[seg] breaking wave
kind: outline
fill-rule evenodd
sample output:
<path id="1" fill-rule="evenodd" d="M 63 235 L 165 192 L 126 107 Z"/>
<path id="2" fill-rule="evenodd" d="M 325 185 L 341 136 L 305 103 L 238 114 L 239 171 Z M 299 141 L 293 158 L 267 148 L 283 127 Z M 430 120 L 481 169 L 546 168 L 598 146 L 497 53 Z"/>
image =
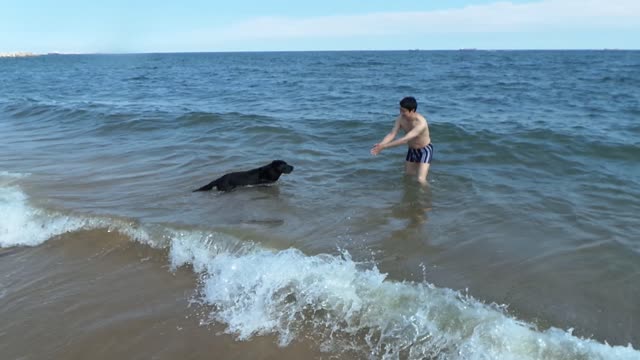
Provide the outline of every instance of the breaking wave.
<path id="1" fill-rule="evenodd" d="M 313 340 L 323 351 L 371 358 L 400 359 L 640 359 L 640 353 L 631 346 L 614 346 L 575 336 L 571 332 L 556 328 L 539 329 L 534 325 L 514 318 L 501 305 L 487 304 L 459 292 L 425 283 L 391 281 L 372 264 L 355 261 L 348 253 L 308 255 L 296 249 L 278 251 L 210 229 L 181 229 L 171 225 L 141 224 L 134 220 L 103 216 L 87 215 L 35 207 L 30 203 L 27 195 L 9 181 L 3 181 L 0 190 L 0 247 L 36 246 L 70 232 L 100 228 L 126 235 L 133 241 L 168 250 L 172 269 L 189 265 L 200 277 L 200 296 L 208 311 L 203 323 L 218 322 L 226 325 L 226 332 L 235 335 L 241 341 L 268 334 L 276 335 L 281 347 L 302 339 Z M 20 175 L 3 174 L 4 179 Z"/>

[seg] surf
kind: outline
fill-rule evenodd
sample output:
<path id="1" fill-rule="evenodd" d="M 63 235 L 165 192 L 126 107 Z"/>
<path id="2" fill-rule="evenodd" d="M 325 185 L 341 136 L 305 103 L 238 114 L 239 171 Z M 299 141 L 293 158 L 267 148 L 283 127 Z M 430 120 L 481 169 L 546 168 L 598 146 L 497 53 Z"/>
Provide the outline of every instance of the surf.
<path id="1" fill-rule="evenodd" d="M 259 245 L 257 241 L 243 240 L 216 229 L 178 226 L 174 224 L 141 223 L 135 219 L 77 213 L 63 209 L 47 209 L 34 205 L 14 180 L 23 175 L 5 174 L 11 180 L 3 181 L 0 191 L 0 248 L 39 246 L 48 241 L 54 241 L 65 234 L 94 229 L 104 229 L 124 235 L 129 239 L 166 252 L 170 270 L 189 268 L 198 275 L 198 301 L 207 310 L 200 321 L 204 325 L 214 322 L 224 324 L 227 333 L 242 342 L 263 335 L 275 335 L 281 347 L 302 339 L 312 340 L 323 351 L 361 357 L 391 359 L 640 359 L 640 353 L 631 346 L 613 346 L 590 339 L 574 336 L 571 329 L 541 328 L 513 316 L 506 305 L 487 304 L 464 293 L 432 285 L 428 281 L 418 282 L 391 280 L 371 262 L 354 260 L 347 251 L 341 250 L 334 254 L 306 254 L 295 248 L 276 250 Z"/>

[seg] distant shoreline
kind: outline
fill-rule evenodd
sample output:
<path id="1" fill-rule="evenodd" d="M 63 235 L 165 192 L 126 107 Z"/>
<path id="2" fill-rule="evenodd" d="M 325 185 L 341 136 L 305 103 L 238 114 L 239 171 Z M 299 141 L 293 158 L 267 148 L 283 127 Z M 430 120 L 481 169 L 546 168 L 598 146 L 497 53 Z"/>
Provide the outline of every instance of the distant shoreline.
<path id="1" fill-rule="evenodd" d="M 12 58 L 27 57 L 31 57 L 40 56 L 40 54 L 37 54 L 29 52 L 9 52 L 5 53 L 0 53 L 0 58 Z"/>
<path id="2" fill-rule="evenodd" d="M 613 48 L 591 49 L 498 49 L 470 48 L 448 49 L 417 49 L 388 49 L 374 50 L 370 49 L 360 50 L 261 50 L 257 51 L 251 50 L 221 51 L 184 51 L 166 52 L 162 51 L 158 52 L 98 52 L 76 53 L 62 53 L 56 52 L 42 53 L 24 52 L 26 51 L 14 52 L 0 52 L 0 58 L 14 58 L 33 57 L 57 55 L 128 55 L 163 54 L 201 54 L 224 53 L 293 53 L 316 52 L 412 52 L 562 52 L 569 51 L 573 52 L 588 51 L 604 51 L 611 52 L 618 51 L 622 52 L 629 51 L 640 51 L 640 49 L 625 49 Z"/>

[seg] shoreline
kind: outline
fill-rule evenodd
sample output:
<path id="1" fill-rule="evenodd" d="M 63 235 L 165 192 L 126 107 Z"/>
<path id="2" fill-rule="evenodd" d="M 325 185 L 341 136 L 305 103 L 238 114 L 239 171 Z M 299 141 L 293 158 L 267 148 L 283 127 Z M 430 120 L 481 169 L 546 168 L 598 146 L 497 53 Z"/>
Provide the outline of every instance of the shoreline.
<path id="1" fill-rule="evenodd" d="M 40 56 L 40 54 L 36 54 L 31 52 L 9 52 L 5 53 L 0 53 L 0 58 L 12 58 L 27 57 L 31 57 Z"/>

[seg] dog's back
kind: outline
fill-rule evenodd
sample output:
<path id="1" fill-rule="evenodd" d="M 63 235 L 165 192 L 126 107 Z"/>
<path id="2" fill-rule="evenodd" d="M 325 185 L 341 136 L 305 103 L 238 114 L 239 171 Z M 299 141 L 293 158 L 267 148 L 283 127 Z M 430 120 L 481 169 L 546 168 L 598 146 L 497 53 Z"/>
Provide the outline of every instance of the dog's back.
<path id="1" fill-rule="evenodd" d="M 293 171 L 293 166 L 292 166 L 281 160 L 275 160 L 269 164 L 258 168 L 245 171 L 229 173 L 193 191 L 193 192 L 202 191 L 207 191 L 211 190 L 215 187 L 220 191 L 229 191 L 238 186 L 256 185 L 272 183 L 278 180 L 281 174 L 285 173 L 287 174 Z"/>

